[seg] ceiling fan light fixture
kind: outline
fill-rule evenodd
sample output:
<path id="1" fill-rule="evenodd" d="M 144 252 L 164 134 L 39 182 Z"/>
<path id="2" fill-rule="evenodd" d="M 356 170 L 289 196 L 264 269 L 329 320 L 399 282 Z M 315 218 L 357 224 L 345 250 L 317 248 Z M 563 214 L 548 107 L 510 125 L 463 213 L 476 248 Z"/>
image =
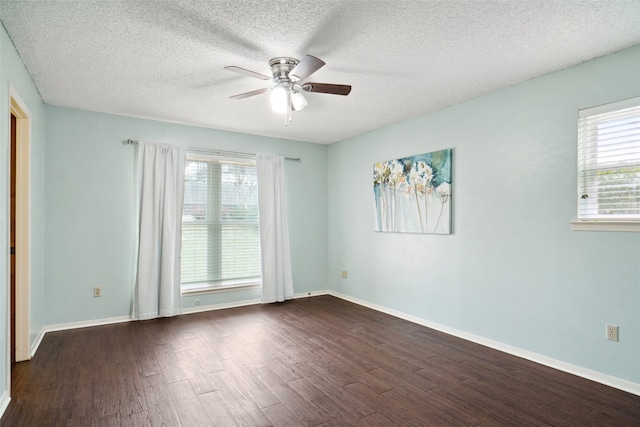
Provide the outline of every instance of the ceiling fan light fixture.
<path id="1" fill-rule="evenodd" d="M 272 110 L 277 113 L 282 114 L 286 113 L 287 109 L 287 105 L 288 99 L 287 89 L 280 84 L 278 84 L 271 90 L 271 94 L 270 98 Z"/>
<path id="2" fill-rule="evenodd" d="M 307 100 L 304 97 L 300 92 L 294 91 L 293 91 L 291 96 L 291 100 L 292 106 L 294 111 L 300 111 L 304 109 L 308 104 Z"/>

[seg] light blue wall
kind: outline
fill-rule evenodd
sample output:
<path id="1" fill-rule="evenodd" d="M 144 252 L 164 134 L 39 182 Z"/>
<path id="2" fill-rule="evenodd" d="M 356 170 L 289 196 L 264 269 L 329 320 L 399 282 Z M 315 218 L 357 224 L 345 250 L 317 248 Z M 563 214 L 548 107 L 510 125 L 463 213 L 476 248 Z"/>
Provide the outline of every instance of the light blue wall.
<path id="1" fill-rule="evenodd" d="M 640 384 L 640 232 L 571 232 L 569 222 L 576 217 L 576 146 L 577 110 L 640 95 L 640 46 L 568 69 L 330 146 L 328 177 L 329 206 L 329 283 L 335 291 L 453 328 Z M 380 233 L 373 233 L 372 167 L 373 163 L 446 148 L 454 149 L 454 232 L 453 236 Z M 620 325 L 620 342 L 605 341 L 605 323 Z M 349 279 L 340 279 L 340 270 L 347 270 Z"/>
<path id="2" fill-rule="evenodd" d="M 0 25 L 0 301 L 1 313 L 6 313 L 8 289 L 8 268 L 7 264 L 9 243 L 8 234 L 8 205 L 9 132 L 10 128 L 9 119 L 9 85 L 13 87 L 32 115 L 30 168 L 31 192 L 30 202 L 31 208 L 31 237 L 30 302 L 31 306 L 30 317 L 30 343 L 32 344 L 44 325 L 44 209 L 44 147 L 45 107 L 37 90 L 16 51 L 4 28 Z M 7 377 L 7 340 L 5 334 L 8 316 L 3 314 L 0 318 L 0 329 L 2 336 L 0 340 L 0 397 L 4 391 Z"/>
<path id="3" fill-rule="evenodd" d="M 181 145 L 304 158 L 302 163 L 285 161 L 294 285 L 296 294 L 326 289 L 327 248 L 326 243 L 326 195 L 327 146 L 241 134 L 57 107 L 47 106 L 46 189 L 47 218 L 46 273 L 47 325 L 130 315 L 134 275 L 134 212 L 133 187 L 134 147 L 121 144 L 128 138 Z M 259 291 L 238 291 L 197 296 L 203 305 L 216 304 L 259 298 Z M 184 307 L 194 307 L 195 296 L 184 298 Z M 101 286 L 103 297 L 93 298 L 93 286 Z"/>

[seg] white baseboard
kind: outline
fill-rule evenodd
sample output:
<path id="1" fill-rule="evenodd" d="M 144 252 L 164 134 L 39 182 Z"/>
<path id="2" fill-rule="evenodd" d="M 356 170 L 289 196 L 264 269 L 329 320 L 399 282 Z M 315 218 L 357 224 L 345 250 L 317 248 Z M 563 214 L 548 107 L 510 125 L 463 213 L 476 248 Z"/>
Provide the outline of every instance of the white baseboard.
<path id="1" fill-rule="evenodd" d="M 321 290 L 319 291 L 315 291 L 302 293 L 294 294 L 292 299 L 297 299 L 310 297 L 330 294 L 330 290 Z"/>
<path id="2" fill-rule="evenodd" d="M 130 316 L 116 317 L 83 321 L 48 325 L 44 327 L 32 345 L 31 356 L 35 355 L 35 353 L 41 342 L 45 334 L 48 332 L 68 330 L 110 324 L 127 322 L 134 319 Z M 260 299 L 250 299 L 241 301 L 191 307 L 183 309 L 183 314 L 188 314 L 239 307 L 258 304 L 262 303 Z M 330 292 L 324 289 L 323 291 L 317 291 L 304 293 L 294 294 L 293 299 L 303 298 L 313 296 L 326 295 Z"/>
<path id="3" fill-rule="evenodd" d="M 328 294 L 347 301 L 409 321 L 460 338 L 540 364 L 628 392 L 640 396 L 640 384 L 578 366 L 559 360 L 516 347 L 433 322 L 408 314 L 333 291 L 327 291 Z"/>
<path id="4" fill-rule="evenodd" d="M 7 391 L 6 389 L 5 391 L 0 398 L 0 418 L 3 416 L 11 400 L 8 389 Z"/>
<path id="5" fill-rule="evenodd" d="M 42 328 L 38 335 L 34 341 L 31 346 L 30 352 L 30 356 L 31 358 L 34 356 L 42 341 L 46 332 L 45 328 Z"/>
<path id="6" fill-rule="evenodd" d="M 209 305 L 197 306 L 183 309 L 183 314 L 189 314 L 210 311 L 231 308 L 239 307 L 258 304 L 262 303 L 261 299 L 250 299 L 252 300 L 247 300 L 236 302 L 225 303 Z M 321 291 L 317 291 L 302 293 L 293 294 L 292 299 L 296 299 L 309 297 L 321 295 L 327 295 L 330 291 L 325 290 Z"/>
<path id="7" fill-rule="evenodd" d="M 50 332 L 75 329 L 96 326 L 119 323 L 127 322 L 132 320 L 132 316 L 120 316 L 110 318 L 96 319 L 84 321 L 74 322 L 58 324 L 48 325 L 44 327 L 42 335 L 44 336 L 45 333 Z"/>
<path id="8" fill-rule="evenodd" d="M 236 302 L 222 303 L 209 305 L 197 306 L 183 309 L 183 314 L 190 314 L 202 312 L 233 308 L 251 305 L 260 304 L 262 300 L 258 299 L 250 299 L 252 300 L 247 300 Z"/>
<path id="9" fill-rule="evenodd" d="M 131 316 L 116 317 L 66 323 L 48 325 L 44 326 L 31 347 L 31 357 L 34 356 L 45 334 L 49 332 L 68 330 L 96 326 L 126 322 L 134 320 Z M 209 311 L 253 305 L 262 303 L 260 299 L 251 299 L 236 302 L 224 303 L 209 305 L 197 306 L 184 309 L 182 314 L 190 314 Z M 323 295 L 328 293 L 328 291 L 323 291 L 314 293 L 296 294 L 293 298 L 300 298 L 315 295 Z"/>

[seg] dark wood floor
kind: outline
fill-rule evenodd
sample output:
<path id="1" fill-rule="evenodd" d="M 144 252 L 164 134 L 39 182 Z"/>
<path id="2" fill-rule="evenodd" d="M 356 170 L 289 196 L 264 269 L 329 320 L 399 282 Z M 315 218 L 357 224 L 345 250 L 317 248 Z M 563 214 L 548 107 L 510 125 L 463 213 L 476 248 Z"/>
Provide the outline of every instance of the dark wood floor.
<path id="1" fill-rule="evenodd" d="M 428 329 L 330 296 L 321 296 L 278 304 L 251 306 L 170 318 L 48 333 L 33 360 L 15 366 L 13 374 L 12 400 L 1 422 L 1 426 L 268 426 L 427 426 L 431 425 L 604 426 L 640 425 L 640 401 L 639 397 Z"/>

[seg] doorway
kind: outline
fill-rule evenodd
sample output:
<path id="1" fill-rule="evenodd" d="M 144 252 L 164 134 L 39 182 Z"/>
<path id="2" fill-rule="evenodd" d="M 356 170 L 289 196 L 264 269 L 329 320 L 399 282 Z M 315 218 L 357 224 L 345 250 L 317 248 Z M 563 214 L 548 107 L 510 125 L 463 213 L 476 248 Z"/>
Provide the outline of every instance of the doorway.
<path id="1" fill-rule="evenodd" d="M 8 333 L 10 337 L 11 353 L 10 364 L 31 359 L 30 344 L 30 245 L 30 146 L 31 114 L 13 88 L 10 88 L 10 151 L 10 184 L 11 188 L 9 197 L 10 207 L 10 228 L 9 232 L 10 254 L 9 266 L 10 294 L 10 323 Z"/>
<path id="2" fill-rule="evenodd" d="M 13 113 L 10 113 L 10 228 L 9 232 L 10 252 L 10 261 L 9 265 L 10 273 L 10 333 L 11 337 L 10 344 L 10 357 L 11 367 L 16 361 L 16 339 L 15 330 L 16 319 L 15 294 L 16 290 L 15 271 L 16 264 L 15 259 L 16 206 L 16 149 L 17 145 L 16 138 L 16 131 L 17 119 Z"/>

